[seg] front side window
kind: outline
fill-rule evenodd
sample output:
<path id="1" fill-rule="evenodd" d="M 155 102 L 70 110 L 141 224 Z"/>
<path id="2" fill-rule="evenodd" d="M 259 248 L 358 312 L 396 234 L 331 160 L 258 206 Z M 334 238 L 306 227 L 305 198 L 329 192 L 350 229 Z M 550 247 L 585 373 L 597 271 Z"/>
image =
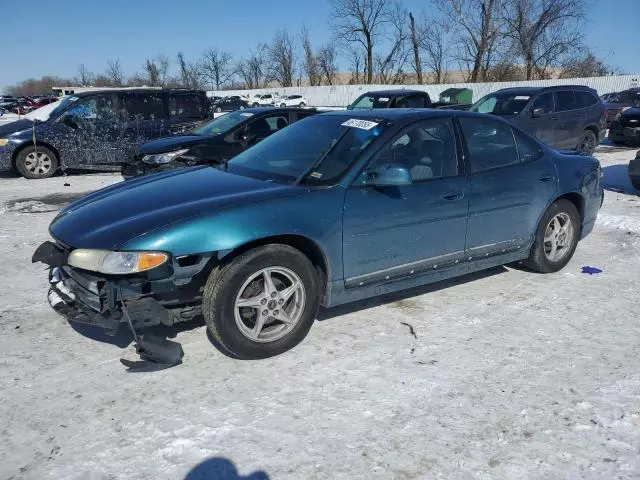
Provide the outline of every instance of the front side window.
<path id="1" fill-rule="evenodd" d="M 366 109 L 383 108 L 387 108 L 390 101 L 389 97 L 380 96 L 376 96 L 364 94 L 357 99 L 347 108 L 355 110 Z"/>
<path id="2" fill-rule="evenodd" d="M 456 148 L 456 140 L 450 119 L 445 118 L 427 120 L 416 123 L 400 134 L 385 147 L 372 162 L 369 168 L 388 164 L 395 164 L 404 166 L 409 170 L 414 183 L 433 179 L 455 176 L 460 173 Z M 366 183 L 366 177 L 363 173 L 356 183 L 361 184 Z"/>
<path id="3" fill-rule="evenodd" d="M 469 156 L 470 168 L 472 173 L 483 171 L 519 163 L 519 157 L 512 128 L 508 125 L 498 122 L 485 119 L 466 117 L 461 117 L 460 122 L 466 143 Z"/>
<path id="4" fill-rule="evenodd" d="M 540 115 L 552 113 L 554 112 L 554 104 L 553 93 L 549 92 L 542 95 L 535 100 L 531 108 L 533 113 L 537 111 Z"/>
<path id="5" fill-rule="evenodd" d="M 538 145 L 531 139 L 524 134 L 517 130 L 514 130 L 514 134 L 516 139 L 518 151 L 520 162 L 524 163 L 536 160 L 542 155 L 542 151 Z"/>
<path id="6" fill-rule="evenodd" d="M 204 109 L 198 94 L 171 94 L 168 101 L 169 107 L 169 114 L 172 119 L 200 119 L 204 117 Z"/>
<path id="7" fill-rule="evenodd" d="M 254 115 L 252 113 L 239 111 L 240 112 L 233 112 L 219 117 L 197 128 L 191 132 L 196 135 L 211 136 L 222 134 L 227 132 L 251 118 Z"/>
<path id="8" fill-rule="evenodd" d="M 67 114 L 72 116 L 79 121 L 114 121 L 120 119 L 120 106 L 117 94 L 110 94 L 106 95 L 98 95 L 79 100 L 75 103 L 67 110 Z"/>
<path id="9" fill-rule="evenodd" d="M 272 115 L 259 118 L 248 124 L 246 132 L 250 135 L 254 135 L 258 137 L 264 137 L 284 128 L 288 125 L 288 120 L 286 115 Z"/>

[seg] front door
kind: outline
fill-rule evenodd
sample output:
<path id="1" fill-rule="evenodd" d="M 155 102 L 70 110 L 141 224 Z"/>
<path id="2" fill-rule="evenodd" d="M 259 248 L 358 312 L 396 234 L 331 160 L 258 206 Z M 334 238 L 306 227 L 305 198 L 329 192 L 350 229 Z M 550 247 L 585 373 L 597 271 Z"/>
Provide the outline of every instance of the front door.
<path id="1" fill-rule="evenodd" d="M 387 164 L 402 164 L 410 170 L 413 182 L 407 186 L 379 187 L 366 186 L 366 174 L 362 174 L 346 192 L 343 220 L 343 248 L 345 284 L 347 288 L 408 277 L 457 263 L 463 257 L 468 212 L 467 181 L 458 153 L 454 131 L 450 118 L 439 118 L 417 122 L 403 130 L 378 153 L 367 168 Z"/>
<path id="2" fill-rule="evenodd" d="M 521 113 L 515 123 L 518 127 L 534 136 L 544 143 L 554 148 L 555 142 L 555 122 L 552 118 L 555 114 L 554 94 L 551 92 L 547 92 L 535 99 L 531 106 Z"/>
<path id="3" fill-rule="evenodd" d="M 538 221 L 550 198 L 554 198 L 557 187 L 557 174 L 553 163 L 531 139 L 509 125 L 489 119 L 474 117 L 460 117 L 460 122 L 465 140 L 469 167 L 469 216 L 467 232 L 466 257 L 481 258 L 519 250 L 530 244 Z"/>

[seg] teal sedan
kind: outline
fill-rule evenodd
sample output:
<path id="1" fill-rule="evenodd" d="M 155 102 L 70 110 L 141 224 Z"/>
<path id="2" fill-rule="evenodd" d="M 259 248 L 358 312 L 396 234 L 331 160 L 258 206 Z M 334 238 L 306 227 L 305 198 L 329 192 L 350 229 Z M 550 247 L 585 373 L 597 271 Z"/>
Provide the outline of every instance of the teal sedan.
<path id="1" fill-rule="evenodd" d="M 203 315 L 210 332 L 231 355 L 240 358 L 264 358 L 287 351 L 305 338 L 321 306 L 329 307 L 429 283 L 520 260 L 535 271 L 552 274 L 568 264 L 580 240 L 592 230 L 602 201 L 601 170 L 596 158 L 555 152 L 500 118 L 462 111 L 389 109 L 385 110 L 332 112 L 307 118 L 268 138 L 222 165 L 187 168 L 156 174 L 107 187 L 67 206 L 50 224 L 52 240 L 41 245 L 32 258 L 50 266 L 49 304 L 72 322 L 90 323 L 114 332 L 125 322 L 137 335 L 156 324 L 170 325 Z"/>

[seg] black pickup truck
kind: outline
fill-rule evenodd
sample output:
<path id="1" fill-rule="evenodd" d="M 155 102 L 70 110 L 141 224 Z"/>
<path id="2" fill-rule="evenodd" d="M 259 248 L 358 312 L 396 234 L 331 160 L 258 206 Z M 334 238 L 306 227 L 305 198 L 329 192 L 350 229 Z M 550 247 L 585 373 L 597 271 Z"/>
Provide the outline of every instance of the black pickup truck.
<path id="1" fill-rule="evenodd" d="M 383 90 L 367 92 L 362 94 L 346 108 L 349 110 L 354 110 L 386 108 L 441 108 L 466 110 L 469 106 L 464 104 L 456 104 L 445 102 L 433 102 L 426 91 L 403 89 L 394 89 L 392 90 Z"/>

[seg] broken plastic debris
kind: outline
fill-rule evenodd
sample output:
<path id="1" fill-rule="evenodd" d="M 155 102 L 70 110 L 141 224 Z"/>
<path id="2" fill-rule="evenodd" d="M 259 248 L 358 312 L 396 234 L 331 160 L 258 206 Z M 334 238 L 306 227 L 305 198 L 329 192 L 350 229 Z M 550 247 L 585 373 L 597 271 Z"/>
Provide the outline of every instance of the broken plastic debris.
<path id="1" fill-rule="evenodd" d="M 582 269 L 582 273 L 588 274 L 590 275 L 602 273 L 602 270 L 598 268 L 589 266 L 583 266 Z"/>

